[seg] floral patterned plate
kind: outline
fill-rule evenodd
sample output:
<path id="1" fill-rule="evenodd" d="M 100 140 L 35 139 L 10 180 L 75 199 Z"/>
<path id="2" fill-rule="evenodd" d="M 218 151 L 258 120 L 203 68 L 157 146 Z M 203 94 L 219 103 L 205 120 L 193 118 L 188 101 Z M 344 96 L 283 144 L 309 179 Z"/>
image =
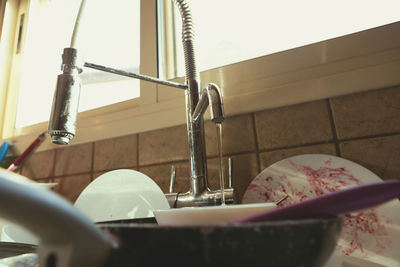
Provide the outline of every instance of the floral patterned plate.
<path id="1" fill-rule="evenodd" d="M 249 185 L 243 197 L 243 203 L 275 202 L 288 194 L 287 199 L 280 204 L 283 206 L 327 193 L 358 185 L 382 181 L 379 177 L 367 169 L 351 161 L 342 158 L 329 155 L 313 154 L 306 154 L 292 157 L 279 161 L 262 171 Z M 380 206 L 356 212 L 345 214 L 342 234 L 338 244 L 344 257 L 353 257 L 389 266 L 400 266 L 400 200 L 393 200 Z"/>

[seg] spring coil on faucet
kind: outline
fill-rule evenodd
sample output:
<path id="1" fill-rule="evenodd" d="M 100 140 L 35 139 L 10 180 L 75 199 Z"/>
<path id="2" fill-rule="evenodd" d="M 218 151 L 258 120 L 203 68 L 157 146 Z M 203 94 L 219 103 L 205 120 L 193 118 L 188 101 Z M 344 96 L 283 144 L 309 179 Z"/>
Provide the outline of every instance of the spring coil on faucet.
<path id="1" fill-rule="evenodd" d="M 186 76 L 187 80 L 199 80 L 199 75 L 197 71 L 195 58 L 194 45 L 194 30 L 192 16 L 190 8 L 188 4 L 185 0 L 174 0 L 180 12 L 182 19 L 182 39 L 184 52 Z"/>

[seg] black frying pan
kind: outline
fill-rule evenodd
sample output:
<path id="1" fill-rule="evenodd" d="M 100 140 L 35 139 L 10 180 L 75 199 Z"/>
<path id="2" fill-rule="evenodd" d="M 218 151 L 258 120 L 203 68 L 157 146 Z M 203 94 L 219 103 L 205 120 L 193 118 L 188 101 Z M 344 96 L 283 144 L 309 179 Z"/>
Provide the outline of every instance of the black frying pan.
<path id="1" fill-rule="evenodd" d="M 149 223 L 145 224 L 107 224 L 99 226 L 110 236 L 117 239 L 118 246 L 111 254 L 104 266 L 163 266 L 167 264 L 174 266 L 250 266 L 254 267 L 261 266 L 301 266 L 318 267 L 322 266 L 333 250 L 340 233 L 342 222 L 340 217 L 328 217 L 293 221 L 282 221 L 225 225 L 213 226 L 167 227 Z"/>

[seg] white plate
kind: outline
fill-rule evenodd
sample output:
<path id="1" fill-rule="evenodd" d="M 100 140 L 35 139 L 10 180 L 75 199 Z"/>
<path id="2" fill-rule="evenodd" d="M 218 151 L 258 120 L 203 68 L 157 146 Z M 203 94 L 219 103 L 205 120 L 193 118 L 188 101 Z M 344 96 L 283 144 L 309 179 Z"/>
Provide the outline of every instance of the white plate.
<path id="1" fill-rule="evenodd" d="M 27 184 L 27 185 L 40 188 L 49 189 L 58 184 L 56 183 L 39 183 L 33 180 L 14 172 L 9 171 L 5 169 L 0 168 L 0 176 L 6 179 L 11 180 L 15 182 L 23 184 Z"/>
<path id="2" fill-rule="evenodd" d="M 227 223 L 241 218 L 250 216 L 276 208 L 276 203 L 255 203 L 253 204 L 247 204 L 229 205 L 217 206 L 195 207 L 188 207 L 165 210 L 154 210 L 154 214 L 158 224 L 161 225 L 173 225 L 177 226 L 194 225 L 211 225 Z"/>
<path id="3" fill-rule="evenodd" d="M 6 224 L 2 229 L 1 237 L 0 240 L 3 242 L 23 243 L 27 244 L 38 245 L 38 238 L 34 235 L 28 231 L 19 226 L 12 224 Z"/>
<path id="4" fill-rule="evenodd" d="M 308 198 L 354 186 L 356 185 L 382 181 L 378 176 L 360 165 L 345 159 L 328 155 L 311 154 L 291 157 L 280 161 L 272 165 L 259 174 L 249 185 L 243 197 L 243 203 L 269 202 L 278 200 L 286 194 L 290 197 L 281 204 L 286 205 L 304 200 Z M 400 204 L 399 200 L 393 200 L 377 207 L 344 215 L 344 222 L 342 234 L 338 244 L 341 248 L 342 254 L 378 263 L 384 262 L 386 266 L 400 266 Z"/>
<path id="5" fill-rule="evenodd" d="M 150 178 L 144 174 L 137 171 L 125 169 L 121 169 L 108 172 L 100 176 L 90 183 L 81 193 L 74 205 L 91 219 L 95 222 L 101 222 L 117 220 L 122 220 L 138 218 L 145 218 L 154 216 L 152 211 L 156 209 L 170 209 L 169 204 L 164 194 L 157 184 Z"/>

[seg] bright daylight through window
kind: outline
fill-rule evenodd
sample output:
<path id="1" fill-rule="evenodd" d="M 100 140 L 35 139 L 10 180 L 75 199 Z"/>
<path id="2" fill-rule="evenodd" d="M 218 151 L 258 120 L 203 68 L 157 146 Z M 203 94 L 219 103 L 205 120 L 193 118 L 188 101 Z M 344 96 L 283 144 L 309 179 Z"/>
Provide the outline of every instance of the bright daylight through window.
<path id="1" fill-rule="evenodd" d="M 334 1 L 306 0 L 301 1 L 285 0 L 276 1 L 258 0 L 241 1 L 231 0 L 191 0 L 191 4 L 195 27 L 197 62 L 200 71 L 238 62 L 357 32 L 395 22 L 400 20 L 400 0 L 377 1 L 373 0 L 338 0 Z M 76 14 L 80 0 L 31 0 L 21 75 L 16 126 L 17 128 L 48 120 L 49 116 L 56 78 L 60 71 L 62 48 L 68 47 Z M 139 73 L 140 51 L 140 0 L 87 0 L 87 7 L 83 16 L 82 29 L 78 44 L 85 57 L 84 61 Z M 86 110 L 134 98 L 139 97 L 139 81 L 96 71 L 85 68 L 82 76 L 84 85 L 81 93 L 80 110 Z M 165 51 L 177 51 L 175 57 L 168 56 L 167 66 L 175 65 L 177 76 L 184 76 L 184 66 L 182 53 L 180 16 L 175 6 L 172 7 L 175 14 L 175 31 L 171 31 L 176 37 L 176 49 L 165 49 Z M 172 57 L 177 64 L 170 63 Z"/>
<path id="2" fill-rule="evenodd" d="M 22 127 L 49 120 L 50 111 L 57 75 L 60 74 L 61 56 L 64 48 L 69 46 L 71 36 L 80 1 L 76 0 L 31 0 L 30 6 L 19 90 L 16 124 L 16 128 Z M 140 0 L 88 0 L 81 24 L 81 30 L 78 41 L 78 50 L 83 53 L 85 61 L 139 73 L 140 53 Z M 131 79 L 85 68 L 81 76 L 83 85 L 80 101 L 80 111 L 87 110 L 139 97 L 139 80 Z"/>
<path id="3" fill-rule="evenodd" d="M 373 0 L 338 0 L 332 1 L 310 0 L 295 1 L 291 0 L 270 1 L 262 0 L 239 1 L 225 0 L 190 0 L 195 25 L 197 60 L 200 71 L 230 64 L 286 50 L 368 29 L 395 22 L 400 21 L 400 1 L 396 0 L 377 1 Z M 184 75 L 184 69 L 180 30 L 181 29 L 180 16 L 176 12 L 176 30 L 178 61 L 178 76 Z"/>

